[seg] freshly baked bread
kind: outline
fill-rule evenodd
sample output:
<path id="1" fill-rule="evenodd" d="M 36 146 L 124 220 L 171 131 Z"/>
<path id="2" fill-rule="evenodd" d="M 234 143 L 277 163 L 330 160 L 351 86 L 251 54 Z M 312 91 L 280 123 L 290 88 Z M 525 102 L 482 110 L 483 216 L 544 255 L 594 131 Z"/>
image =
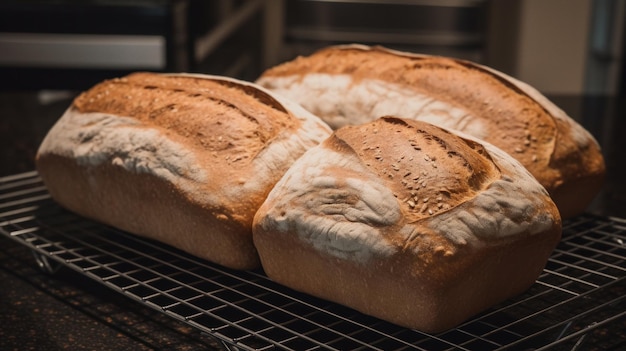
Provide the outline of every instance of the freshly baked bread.
<path id="1" fill-rule="evenodd" d="M 513 156 L 527 168 L 551 194 L 563 217 L 569 217 L 579 214 L 585 210 L 601 188 L 605 172 L 605 165 L 598 143 L 587 131 L 532 87 L 502 73 L 474 63 L 448 58 L 399 52 L 377 47 L 346 45 L 326 48 L 308 57 L 301 57 L 268 70 L 256 82 L 296 101 L 335 128 L 350 124 L 361 124 L 385 115 L 422 120 L 440 126 L 461 131 L 497 146 Z"/>
<path id="2" fill-rule="evenodd" d="M 345 305 L 367 314 L 407 327 L 429 332 L 439 332 L 452 327 L 496 303 L 520 293 L 533 284 L 560 238 L 561 221 L 557 208 L 545 190 L 520 163 L 498 148 L 470 137 L 462 137 L 428 123 L 391 117 L 385 117 L 363 125 L 342 127 L 322 143 L 304 154 L 276 185 L 254 218 L 253 238 L 266 274 L 275 281 L 291 288 Z"/>
<path id="3" fill-rule="evenodd" d="M 303 109 L 253 84 L 222 77 L 201 75 L 137 73 L 123 78 L 104 81 L 78 96 L 42 142 L 36 158 L 36 166 L 51 195 L 58 203 L 74 212 L 135 234 L 155 239 L 230 268 L 247 269 L 259 267 L 259 259 L 252 242 L 251 224 L 255 213 L 275 183 L 298 157 L 330 135 L 331 129 L 319 119 Z"/>

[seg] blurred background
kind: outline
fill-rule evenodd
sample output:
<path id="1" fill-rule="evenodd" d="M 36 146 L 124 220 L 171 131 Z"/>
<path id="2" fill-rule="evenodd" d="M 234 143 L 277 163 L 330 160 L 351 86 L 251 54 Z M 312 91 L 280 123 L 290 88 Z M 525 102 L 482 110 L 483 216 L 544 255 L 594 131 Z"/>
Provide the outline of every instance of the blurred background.
<path id="1" fill-rule="evenodd" d="M 378 45 L 414 52 L 451 56 L 475 61 L 493 67 L 531 84 L 545 94 L 579 94 L 625 95 L 624 55 L 626 6 L 623 0 L 341 0 L 7 0 L 0 2 L 0 90 L 83 90 L 103 79 L 120 76 L 137 70 L 212 73 L 253 80 L 267 67 L 332 44 L 359 43 Z"/>

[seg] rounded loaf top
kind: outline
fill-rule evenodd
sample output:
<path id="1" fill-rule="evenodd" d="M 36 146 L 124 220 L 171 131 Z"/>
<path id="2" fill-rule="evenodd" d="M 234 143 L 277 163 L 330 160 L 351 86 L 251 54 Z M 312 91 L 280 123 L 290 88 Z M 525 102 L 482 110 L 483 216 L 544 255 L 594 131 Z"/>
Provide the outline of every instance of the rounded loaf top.
<path id="1" fill-rule="evenodd" d="M 412 251 L 423 258 L 415 262 L 427 264 L 435 257 L 455 257 L 461 248 L 491 245 L 560 229 L 560 215 L 546 191 L 520 163 L 496 147 L 468 136 L 463 136 L 424 122 L 387 116 L 363 125 L 342 127 L 318 146 L 311 149 L 296 161 L 274 188 L 255 216 L 255 222 L 259 232 L 293 233 L 317 250 L 339 258 L 365 263 L 376 257 L 390 257 Z"/>
<path id="2" fill-rule="evenodd" d="M 37 168 L 53 199 L 63 206 L 81 215 L 129 232 L 164 242 L 197 256 L 231 268 L 240 269 L 258 268 L 259 259 L 250 235 L 253 216 L 274 185 L 297 158 L 330 135 L 331 130 L 324 122 L 296 104 L 252 83 L 226 77 L 195 74 L 164 74 L 140 72 L 100 83 L 78 96 L 47 134 L 39 147 L 36 158 Z"/>
<path id="3" fill-rule="evenodd" d="M 106 80 L 79 95 L 48 134 L 39 149 L 39 154 L 56 154 L 75 160 L 80 165 L 92 167 L 110 164 L 136 174 L 149 174 L 167 182 L 184 193 L 189 200 L 220 215 L 249 225 L 256 210 L 274 184 L 301 154 L 330 135 L 331 130 L 323 121 L 293 102 L 252 83 L 221 76 L 182 73 L 170 74 L 139 72 L 124 77 Z"/>
<path id="4" fill-rule="evenodd" d="M 257 81 L 262 86 L 293 99 L 335 128 L 366 123 L 382 116 L 389 115 L 424 121 L 446 128 L 460 131 L 501 148 L 523 164 L 551 194 L 565 218 L 583 211 L 600 189 L 606 171 L 603 157 L 598 144 L 591 134 L 534 88 L 503 73 L 480 64 L 452 58 L 395 51 L 384 48 L 359 45 L 330 46 L 306 57 L 300 57 L 267 70 Z"/>
<path id="5" fill-rule="evenodd" d="M 535 282 L 561 235 L 561 221 L 558 210 L 545 190 L 520 163 L 498 148 L 474 138 L 419 121 L 389 117 L 383 117 L 370 123 L 339 128 L 333 135 L 298 159 L 274 188 L 255 216 L 253 224 L 253 239 L 265 272 L 270 278 L 295 290 L 340 303 L 367 314 L 411 328 L 433 333 L 444 331 L 495 304 L 522 292 Z"/>
<path id="6" fill-rule="evenodd" d="M 458 137 L 440 128 L 424 123 L 412 123 L 395 117 L 384 117 L 366 125 L 358 126 L 347 126 L 340 129 L 335 133 L 336 143 L 340 141 L 349 146 L 369 169 L 374 172 L 399 201 L 408 220 L 413 221 L 428 217 L 455 207 L 472 198 L 495 180 L 500 178 L 500 172 L 494 164 L 484 146 L 478 143 Z"/>
<path id="7" fill-rule="evenodd" d="M 157 128 L 163 131 L 170 137 L 176 140 L 185 140 L 185 144 L 207 152 L 219 152 L 231 167 L 247 163 L 237 161 L 249 161 L 273 139 L 283 131 L 300 128 L 300 121 L 289 113 L 284 106 L 270 95 L 257 88 L 253 88 L 236 81 L 220 77 L 184 75 L 168 75 L 148 73 L 135 73 L 125 77 L 104 81 L 78 96 L 72 106 L 81 113 L 95 112 L 130 117 L 141 122 L 142 126 Z"/>

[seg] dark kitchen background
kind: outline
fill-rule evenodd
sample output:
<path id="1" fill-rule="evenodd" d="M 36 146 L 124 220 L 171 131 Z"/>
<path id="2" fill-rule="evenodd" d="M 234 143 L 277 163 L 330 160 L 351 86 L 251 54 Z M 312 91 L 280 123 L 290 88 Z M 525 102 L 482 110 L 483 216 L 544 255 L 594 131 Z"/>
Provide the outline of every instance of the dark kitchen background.
<path id="1" fill-rule="evenodd" d="M 331 44 L 362 43 L 421 53 L 445 55 L 474 61 L 496 68 L 537 88 L 595 136 L 604 151 L 608 172 L 605 186 L 588 211 L 599 218 L 626 218 L 626 168 L 623 155 L 626 150 L 626 72 L 624 52 L 626 45 L 626 0 L 215 0 L 0 0 L 0 180 L 34 169 L 33 157 L 46 132 L 69 105 L 74 95 L 105 79 L 122 76 L 134 71 L 191 72 L 224 75 L 252 81 L 266 68 Z M 84 350 L 215 349 L 224 346 L 205 334 L 101 287 L 75 272 L 63 271 L 53 276 L 36 269 L 32 255 L 24 247 L 0 236 L 0 350 Z M 608 327 L 572 341 L 591 340 L 581 347 L 574 345 L 568 349 L 619 349 L 626 346 L 626 310 L 623 296 L 607 308 L 618 309 Z M 626 263 L 615 255 L 611 267 L 626 272 Z M 624 278 L 612 285 L 624 294 Z M 615 228 L 626 230 L 623 222 Z"/>
<path id="2" fill-rule="evenodd" d="M 500 1 L 478 0 L 394 0 L 388 1 L 266 0 L 5 0 L 0 3 L 0 85 L 3 90 L 36 89 L 84 89 L 103 79 L 138 70 L 215 73 L 253 80 L 266 67 L 330 44 L 347 43 L 377 44 L 408 51 L 445 55 L 468 59 L 494 67 L 531 84 L 546 94 L 616 94 L 624 92 L 624 0 L 516 0 Z"/>

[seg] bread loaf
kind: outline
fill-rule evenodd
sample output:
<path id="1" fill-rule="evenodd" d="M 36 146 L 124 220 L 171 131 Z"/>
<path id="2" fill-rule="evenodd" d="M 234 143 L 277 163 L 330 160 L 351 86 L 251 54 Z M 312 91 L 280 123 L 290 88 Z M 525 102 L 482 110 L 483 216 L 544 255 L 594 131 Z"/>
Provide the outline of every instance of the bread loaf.
<path id="1" fill-rule="evenodd" d="M 271 192 L 254 218 L 253 238 L 266 273 L 272 279 L 293 289 L 342 304 L 367 314 L 407 327 L 429 332 L 439 332 L 455 326 L 496 303 L 520 293 L 533 284 L 560 238 L 561 220 L 557 209 L 547 192 L 521 164 L 498 148 L 469 137 L 461 137 L 428 123 L 391 117 L 385 117 L 363 125 L 342 127 L 322 143 L 306 152 L 287 172 Z"/>
<path id="2" fill-rule="evenodd" d="M 294 100 L 323 119 L 333 128 L 364 123 L 385 115 L 422 120 L 447 128 L 461 131 L 497 146 L 513 156 L 527 168 L 551 194 L 563 217 L 571 217 L 584 211 L 601 188 L 605 172 L 605 165 L 598 143 L 587 131 L 532 87 L 500 72 L 474 63 L 449 58 L 405 53 L 377 47 L 346 45 L 326 48 L 308 57 L 301 57 L 268 70 L 256 82 Z"/>
<path id="3" fill-rule="evenodd" d="M 259 266 L 259 259 L 252 242 L 251 224 L 254 214 L 275 183 L 300 155 L 330 135 L 331 129 L 319 119 L 300 107 L 253 84 L 223 77 L 201 75 L 137 73 L 123 78 L 105 81 L 78 96 L 44 139 L 36 157 L 36 166 L 53 199 L 71 211 L 124 230 L 169 244 L 202 258 L 236 269 L 251 269 Z"/>

